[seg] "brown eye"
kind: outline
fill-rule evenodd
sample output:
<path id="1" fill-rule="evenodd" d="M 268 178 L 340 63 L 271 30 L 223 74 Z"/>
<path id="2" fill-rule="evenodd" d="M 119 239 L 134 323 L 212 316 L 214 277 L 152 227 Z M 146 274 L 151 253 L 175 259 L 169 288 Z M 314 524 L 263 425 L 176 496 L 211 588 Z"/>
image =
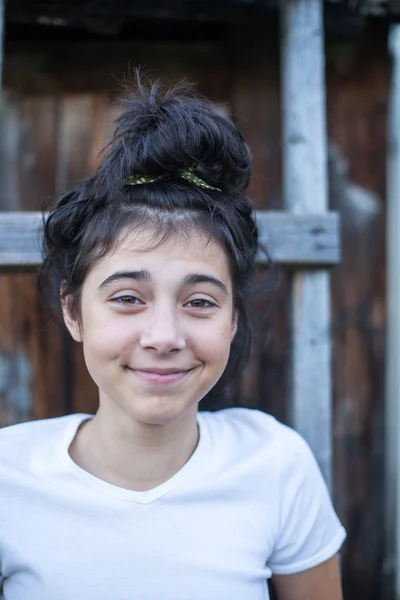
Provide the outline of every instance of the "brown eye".
<path id="1" fill-rule="evenodd" d="M 137 297 L 129 295 L 123 295 L 112 299 L 112 301 L 117 303 L 124 304 L 141 304 L 141 301 Z"/>
<path id="2" fill-rule="evenodd" d="M 217 305 L 207 300 L 198 298 L 200 299 L 195 299 L 190 302 L 186 305 L 192 308 L 196 308 L 200 309 L 209 308 Z"/>

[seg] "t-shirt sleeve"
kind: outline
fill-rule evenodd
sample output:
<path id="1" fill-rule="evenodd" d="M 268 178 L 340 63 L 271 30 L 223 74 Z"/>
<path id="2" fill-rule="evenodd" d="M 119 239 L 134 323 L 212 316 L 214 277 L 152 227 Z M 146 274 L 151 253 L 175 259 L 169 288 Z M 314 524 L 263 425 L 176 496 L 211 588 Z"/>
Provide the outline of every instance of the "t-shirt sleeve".
<path id="1" fill-rule="evenodd" d="M 304 439 L 297 433 L 288 429 L 288 437 L 280 452 L 284 464 L 280 471 L 279 515 L 278 532 L 272 554 L 267 563 L 273 574 L 293 574 L 313 567 L 332 557 L 337 553 L 346 537 L 346 533 L 335 512 L 326 485 L 313 454 Z"/>

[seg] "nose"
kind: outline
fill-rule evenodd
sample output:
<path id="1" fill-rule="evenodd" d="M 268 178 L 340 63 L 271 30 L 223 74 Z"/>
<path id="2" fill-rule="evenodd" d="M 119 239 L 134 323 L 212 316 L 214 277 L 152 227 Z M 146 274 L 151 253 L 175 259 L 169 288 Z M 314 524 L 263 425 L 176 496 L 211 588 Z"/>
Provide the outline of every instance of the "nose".
<path id="1" fill-rule="evenodd" d="M 186 342 L 180 325 L 178 316 L 173 307 L 169 307 L 161 302 L 158 306 L 154 305 L 150 314 L 147 315 L 149 320 L 146 327 L 143 331 L 140 340 L 140 345 L 143 349 L 154 350 L 160 353 L 168 353 L 181 350 L 185 348 Z"/>

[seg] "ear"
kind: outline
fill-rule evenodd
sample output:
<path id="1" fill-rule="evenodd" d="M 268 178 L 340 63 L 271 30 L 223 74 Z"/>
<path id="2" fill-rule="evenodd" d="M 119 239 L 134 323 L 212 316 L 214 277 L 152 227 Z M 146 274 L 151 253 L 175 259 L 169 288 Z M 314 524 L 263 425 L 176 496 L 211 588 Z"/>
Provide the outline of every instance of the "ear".
<path id="1" fill-rule="evenodd" d="M 234 309 L 232 318 L 231 337 L 231 342 L 232 342 L 237 332 L 239 314 L 237 310 L 235 310 Z"/>
<path id="2" fill-rule="evenodd" d="M 68 330 L 74 341 L 79 342 L 83 341 L 81 329 L 77 320 L 72 316 L 68 301 L 68 297 L 63 297 L 65 298 L 61 298 L 61 303 L 63 319 L 66 326 Z"/>

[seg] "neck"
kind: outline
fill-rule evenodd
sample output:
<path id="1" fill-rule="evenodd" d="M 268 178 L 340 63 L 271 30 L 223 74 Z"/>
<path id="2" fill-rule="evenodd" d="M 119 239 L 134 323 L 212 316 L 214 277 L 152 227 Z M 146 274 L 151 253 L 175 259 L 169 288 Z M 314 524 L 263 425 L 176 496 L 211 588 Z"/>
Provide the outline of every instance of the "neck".
<path id="1" fill-rule="evenodd" d="M 119 411 L 110 409 L 107 405 L 101 405 L 94 418 L 84 424 L 77 434 L 70 448 L 70 455 L 77 464 L 97 477 L 117 486 L 138 491 L 149 490 L 165 482 L 183 467 L 193 453 L 198 443 L 197 406 L 189 411 L 178 420 L 164 425 L 155 425 L 137 422 Z"/>

